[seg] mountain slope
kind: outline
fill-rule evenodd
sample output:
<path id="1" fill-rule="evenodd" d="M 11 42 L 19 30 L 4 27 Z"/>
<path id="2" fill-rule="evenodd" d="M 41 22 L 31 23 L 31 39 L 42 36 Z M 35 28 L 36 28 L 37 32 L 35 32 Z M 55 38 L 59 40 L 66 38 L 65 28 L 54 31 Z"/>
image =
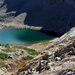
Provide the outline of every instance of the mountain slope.
<path id="1" fill-rule="evenodd" d="M 44 2 L 41 0 L 0 0 L 0 25 L 5 26 L 13 26 L 19 28 L 28 28 L 35 29 L 35 28 L 35 27 L 39 27 L 40 28 L 36 28 L 37 29 L 39 30 L 39 29 L 43 30 L 47 30 L 56 32 L 61 33 L 65 33 L 67 31 L 72 27 L 74 26 L 72 25 L 71 27 L 71 24 L 68 30 L 67 30 L 66 26 L 68 21 L 68 19 L 72 13 L 74 9 L 73 6 L 68 5 L 66 2 L 62 1 L 63 2 L 58 2 L 51 5 L 46 5 L 45 2 Z"/>

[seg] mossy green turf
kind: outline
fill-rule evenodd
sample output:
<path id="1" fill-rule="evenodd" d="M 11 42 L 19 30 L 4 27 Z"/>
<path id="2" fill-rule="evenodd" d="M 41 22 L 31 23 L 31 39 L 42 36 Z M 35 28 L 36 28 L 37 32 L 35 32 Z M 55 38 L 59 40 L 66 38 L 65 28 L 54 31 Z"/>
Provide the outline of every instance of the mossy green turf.
<path id="1" fill-rule="evenodd" d="M 37 55 L 41 53 L 34 50 L 35 49 L 31 49 L 21 46 L 14 46 L 14 48 L 23 49 L 27 51 L 29 53 L 27 54 L 33 55 Z"/>
<path id="2" fill-rule="evenodd" d="M 8 55 L 4 53 L 0 53 L 0 59 L 5 60 L 7 60 Z"/>
<path id="3" fill-rule="evenodd" d="M 8 48 L 6 49 L 1 49 L 5 52 L 15 52 L 15 50 L 10 49 L 12 48 Z"/>
<path id="4" fill-rule="evenodd" d="M 2 49 L 4 52 L 15 52 L 15 50 L 12 50 L 12 48 L 10 48 L 9 44 L 3 45 L 6 49 Z M 2 45 L 1 46 L 2 46 Z"/>
<path id="5" fill-rule="evenodd" d="M 0 67 L 4 67 L 4 63 L 2 62 L 0 62 Z"/>

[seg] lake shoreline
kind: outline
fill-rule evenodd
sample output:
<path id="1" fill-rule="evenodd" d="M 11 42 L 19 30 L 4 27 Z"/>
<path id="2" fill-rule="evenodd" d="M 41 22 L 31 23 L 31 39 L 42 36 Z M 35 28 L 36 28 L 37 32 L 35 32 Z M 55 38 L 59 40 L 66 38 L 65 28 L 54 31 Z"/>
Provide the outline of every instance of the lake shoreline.
<path id="1" fill-rule="evenodd" d="M 4 25 L 0 25 L 0 29 L 5 28 L 5 27 L 8 28 L 21 29 L 26 29 L 37 30 L 41 30 L 43 28 L 41 27 L 35 26 L 23 25 L 17 24 L 19 25 L 15 24 L 16 25 L 12 24 L 2 24 Z"/>
<path id="2" fill-rule="evenodd" d="M 32 26 L 21 24 L 23 25 L 17 24 L 19 25 L 15 24 L 15 25 L 11 23 L 12 24 L 8 23 L 10 24 L 6 24 L 0 25 L 0 29 L 4 28 L 8 28 L 21 29 L 26 29 L 37 30 L 51 36 L 58 37 L 62 36 L 64 33 L 56 32 L 44 29 L 41 28 L 43 27 L 37 26 Z"/>
<path id="3" fill-rule="evenodd" d="M 41 30 L 32 28 L 31 30 L 37 30 L 48 35 L 56 37 L 60 37 L 62 34 L 63 36 L 63 34 L 51 31 L 45 30 Z M 34 44 L 41 43 L 48 42 L 54 39 L 55 39 L 54 37 L 53 39 L 44 41 L 39 42 L 29 43 L 17 44 L 10 44 L 8 45 L 12 45 L 23 46 L 30 46 Z M 7 27 L 0 27 L 0 30 L 4 28 L 17 29 L 27 29 L 27 28 L 18 28 L 11 26 L 13 27 L 9 26 L 5 26 Z M 28 28 L 28 30 L 29 29 L 31 28 Z"/>
<path id="4" fill-rule="evenodd" d="M 1 27 L 0 25 L 0 29 L 6 28 L 17 29 L 26 29 L 37 30 L 51 36 L 58 37 L 62 36 L 64 34 L 56 32 L 47 30 L 42 29 L 42 27 L 31 26 L 27 25 L 22 25 L 21 28 L 19 24 L 19 26 L 17 25 L 13 26 L 15 25 L 2 25 Z"/>

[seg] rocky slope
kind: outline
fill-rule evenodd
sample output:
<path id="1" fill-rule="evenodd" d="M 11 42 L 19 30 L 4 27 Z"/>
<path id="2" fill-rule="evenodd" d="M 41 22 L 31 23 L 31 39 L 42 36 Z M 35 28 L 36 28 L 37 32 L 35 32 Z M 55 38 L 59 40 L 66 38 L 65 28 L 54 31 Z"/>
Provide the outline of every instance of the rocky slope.
<path id="1" fill-rule="evenodd" d="M 74 75 L 75 73 L 75 27 L 73 28 L 68 32 L 64 34 L 64 35 L 57 39 L 55 39 L 53 43 L 47 44 L 49 45 L 45 48 L 47 49 L 42 50 L 44 51 L 36 57 L 30 61 L 24 66 L 17 71 L 15 75 Z"/>
<path id="2" fill-rule="evenodd" d="M 37 55 L 41 52 L 38 52 L 32 49 L 27 48 L 24 46 L 16 45 L 18 46 L 14 45 L 10 45 L 6 44 L 7 45 L 1 45 L 0 43 L 0 75 L 11 75 L 11 74 L 16 72 L 17 70 L 25 65 L 26 62 L 27 64 L 27 60 L 29 60 L 35 57 L 37 56 L 35 55 Z"/>
<path id="3" fill-rule="evenodd" d="M 42 30 L 47 30 L 56 32 L 60 33 L 64 33 L 70 29 L 70 28 L 74 26 L 74 24 L 71 24 L 67 29 L 67 26 L 66 26 L 68 22 L 70 16 L 74 10 L 73 6 L 69 5 L 64 1 L 60 0 L 54 0 L 52 3 L 51 0 L 0 0 L 0 26 L 3 27 L 7 26 L 19 28 L 26 28 Z"/>

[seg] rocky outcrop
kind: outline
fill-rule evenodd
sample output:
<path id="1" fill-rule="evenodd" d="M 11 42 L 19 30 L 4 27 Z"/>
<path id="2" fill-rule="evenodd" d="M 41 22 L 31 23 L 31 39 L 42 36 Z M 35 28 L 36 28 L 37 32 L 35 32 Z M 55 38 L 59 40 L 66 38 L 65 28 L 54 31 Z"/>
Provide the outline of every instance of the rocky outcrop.
<path id="1" fill-rule="evenodd" d="M 75 53 L 75 50 L 74 52 L 75 48 L 75 43 L 74 45 L 75 41 L 74 41 L 70 44 L 68 44 L 70 45 L 65 48 L 60 49 L 56 51 L 55 50 L 52 54 L 50 51 L 43 51 L 45 52 L 41 53 L 41 55 L 37 56 L 39 57 L 36 57 L 27 64 L 27 66 L 25 66 L 18 70 L 19 71 L 15 74 L 18 75 L 18 74 L 27 75 L 27 74 L 30 75 L 36 75 L 34 74 L 41 75 L 47 75 L 45 74 L 50 75 L 61 75 L 59 74 L 68 75 L 70 73 L 72 74 L 70 75 L 75 74 L 74 68 L 75 64 L 75 55 L 74 57 Z M 44 58 L 41 58 L 42 57 Z"/>

